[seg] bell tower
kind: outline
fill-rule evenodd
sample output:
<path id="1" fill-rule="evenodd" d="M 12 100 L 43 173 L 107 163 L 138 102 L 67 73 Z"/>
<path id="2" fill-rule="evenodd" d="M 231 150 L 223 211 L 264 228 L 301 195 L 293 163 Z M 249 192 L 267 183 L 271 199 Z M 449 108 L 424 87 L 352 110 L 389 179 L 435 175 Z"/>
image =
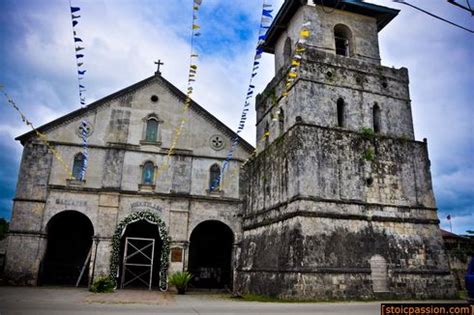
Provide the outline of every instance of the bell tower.
<path id="1" fill-rule="evenodd" d="M 454 287 L 443 245 L 432 187 L 427 142 L 415 141 L 408 84 L 407 68 L 398 69 L 381 66 L 377 34 L 398 14 L 398 10 L 354 0 L 314 1 L 286 0 L 268 31 L 264 51 L 275 55 L 275 76 L 256 100 L 257 122 L 257 155 L 246 166 L 241 184 L 244 199 L 243 234 L 236 286 L 240 291 L 289 298 L 305 299 L 403 297 L 445 298 L 455 296 Z M 311 31 L 296 79 L 288 91 L 285 86 L 285 79 L 290 67 L 300 26 L 309 21 Z M 287 97 L 281 97 L 283 90 L 288 92 Z"/>

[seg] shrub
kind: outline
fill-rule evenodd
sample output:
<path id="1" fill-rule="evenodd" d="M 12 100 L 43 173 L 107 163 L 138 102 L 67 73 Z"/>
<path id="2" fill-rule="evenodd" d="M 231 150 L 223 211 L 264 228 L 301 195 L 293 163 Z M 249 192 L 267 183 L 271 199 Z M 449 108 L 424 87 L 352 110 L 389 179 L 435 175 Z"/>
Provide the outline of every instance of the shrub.
<path id="1" fill-rule="evenodd" d="M 375 136 L 375 134 L 374 130 L 370 128 L 364 127 L 365 128 L 361 128 L 360 132 L 361 132 L 363 138 L 367 139 L 368 140 L 373 140 Z"/>
<path id="2" fill-rule="evenodd" d="M 99 276 L 94 280 L 92 286 L 91 284 L 90 290 L 91 292 L 100 293 L 110 293 L 114 291 L 115 285 L 115 281 L 109 276 Z"/>
<path id="3" fill-rule="evenodd" d="M 169 284 L 175 286 L 178 292 L 178 294 L 185 294 L 186 289 L 189 282 L 192 278 L 192 275 L 188 272 L 176 272 L 169 277 Z"/>
<path id="4" fill-rule="evenodd" d="M 369 148 L 364 152 L 363 157 L 366 161 L 373 161 L 375 158 L 375 153 L 373 149 L 371 148 Z"/>

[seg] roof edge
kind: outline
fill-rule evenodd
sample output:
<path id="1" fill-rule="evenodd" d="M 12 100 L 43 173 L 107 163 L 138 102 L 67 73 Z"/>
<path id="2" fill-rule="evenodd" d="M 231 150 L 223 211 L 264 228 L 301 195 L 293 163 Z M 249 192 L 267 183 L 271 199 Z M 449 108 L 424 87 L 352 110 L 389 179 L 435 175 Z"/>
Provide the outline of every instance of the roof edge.
<path id="1" fill-rule="evenodd" d="M 145 79 L 93 102 L 85 107 L 73 111 L 54 120 L 42 125 L 35 129 L 41 132 L 44 132 L 53 128 L 65 122 L 66 122 L 97 108 L 102 105 L 143 86 L 158 78 L 160 78 L 169 89 L 174 94 L 183 102 L 188 96 L 180 90 L 162 76 L 154 75 Z M 214 122 L 214 126 L 226 133 L 230 136 L 233 137 L 237 136 L 241 145 L 251 154 L 255 149 L 252 145 L 217 118 L 200 105 L 191 99 L 191 107 L 199 114 L 207 118 L 212 122 Z M 23 144 L 36 133 L 32 130 L 15 138 L 18 141 Z"/>

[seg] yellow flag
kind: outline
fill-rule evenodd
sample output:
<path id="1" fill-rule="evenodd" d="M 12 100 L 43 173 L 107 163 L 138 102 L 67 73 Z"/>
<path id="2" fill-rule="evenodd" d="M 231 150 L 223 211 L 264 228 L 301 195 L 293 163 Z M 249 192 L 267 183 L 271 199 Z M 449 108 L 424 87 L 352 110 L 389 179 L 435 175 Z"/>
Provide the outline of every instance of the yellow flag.
<path id="1" fill-rule="evenodd" d="M 298 53 L 300 52 L 304 52 L 305 50 L 305 48 L 303 47 L 297 47 L 295 51 Z"/>
<path id="2" fill-rule="evenodd" d="M 288 96 L 288 92 L 283 92 L 282 95 L 284 97 Z"/>
<path id="3" fill-rule="evenodd" d="M 304 30 L 300 31 L 300 37 L 305 38 L 309 37 L 310 35 L 310 31 L 308 30 Z"/>
<path id="4" fill-rule="evenodd" d="M 197 65 L 191 65 L 190 68 L 196 70 L 197 69 Z"/>
<path id="5" fill-rule="evenodd" d="M 196 24 L 193 24 L 192 28 L 193 30 L 197 30 L 200 29 L 200 26 Z"/>
<path id="6" fill-rule="evenodd" d="M 301 63 L 297 60 L 292 60 L 292 61 L 291 65 L 294 66 L 299 66 L 300 64 Z"/>
<path id="7" fill-rule="evenodd" d="M 292 78 L 296 78 L 297 77 L 297 73 L 293 72 L 289 72 L 291 73 L 288 73 L 288 77 Z"/>

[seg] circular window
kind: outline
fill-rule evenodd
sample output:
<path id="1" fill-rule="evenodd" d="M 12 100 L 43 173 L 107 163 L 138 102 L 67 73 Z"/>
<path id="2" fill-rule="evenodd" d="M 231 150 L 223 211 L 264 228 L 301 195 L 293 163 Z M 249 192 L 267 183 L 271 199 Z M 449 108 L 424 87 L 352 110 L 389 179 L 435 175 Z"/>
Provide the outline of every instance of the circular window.
<path id="1" fill-rule="evenodd" d="M 151 98 L 150 98 L 152 102 L 158 102 L 159 99 L 158 96 L 154 95 L 152 95 Z"/>
<path id="2" fill-rule="evenodd" d="M 217 151 L 223 149 L 225 146 L 225 142 L 224 137 L 223 137 L 220 135 L 213 135 L 210 139 L 210 144 L 211 148 Z"/>
<path id="3" fill-rule="evenodd" d="M 85 120 L 81 120 L 81 121 L 79 124 L 79 125 L 76 130 L 77 135 L 81 138 L 85 136 L 86 138 L 90 136 L 93 132 L 93 127 L 91 123 L 89 121 Z"/>

